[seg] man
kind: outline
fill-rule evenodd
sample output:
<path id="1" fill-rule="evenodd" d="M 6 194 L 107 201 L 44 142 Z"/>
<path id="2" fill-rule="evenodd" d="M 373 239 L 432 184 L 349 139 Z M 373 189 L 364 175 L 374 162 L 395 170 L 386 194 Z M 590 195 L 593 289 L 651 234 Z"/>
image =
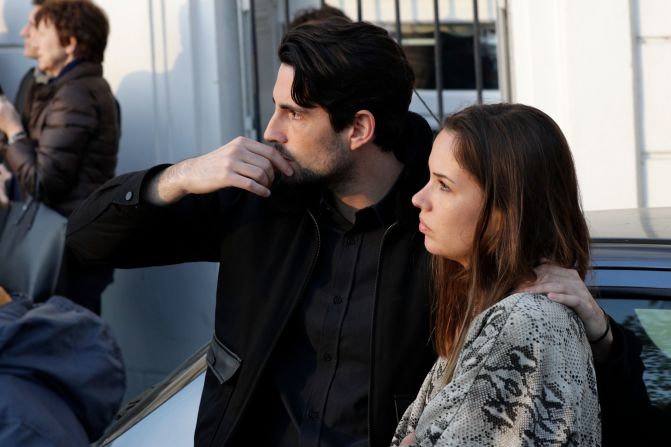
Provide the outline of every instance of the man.
<path id="1" fill-rule="evenodd" d="M 400 47 L 380 27 L 331 19 L 316 25 L 305 25 L 287 32 L 279 49 L 280 65 L 273 93 L 275 111 L 263 135 L 272 147 L 241 137 L 203 156 L 118 177 L 100 188 L 71 216 L 67 241 L 82 259 L 130 268 L 202 260 L 220 262 L 214 337 L 208 355 L 208 366 L 195 437 L 196 446 L 267 445 L 388 446 L 398 419 L 416 394 L 424 376 L 435 359 L 430 332 L 430 267 L 410 197 L 425 183 L 432 135 L 427 123 L 408 111 L 414 76 Z M 576 275 L 560 279 L 550 266 L 544 268 L 552 291 L 567 295 L 581 311 L 587 325 L 603 330 L 606 321 Z"/>

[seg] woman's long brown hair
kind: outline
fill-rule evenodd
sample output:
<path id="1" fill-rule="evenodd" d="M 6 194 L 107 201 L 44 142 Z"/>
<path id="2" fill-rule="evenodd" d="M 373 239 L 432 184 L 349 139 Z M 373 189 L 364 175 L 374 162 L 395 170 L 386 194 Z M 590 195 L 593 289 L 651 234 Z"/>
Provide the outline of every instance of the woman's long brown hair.
<path id="1" fill-rule="evenodd" d="M 517 104 L 496 104 L 469 107 L 447 118 L 443 128 L 456 136 L 455 157 L 460 166 L 473 175 L 484 191 L 484 202 L 476 228 L 469 266 L 465 268 L 453 261 L 435 255 L 433 260 L 436 297 L 434 312 L 436 328 L 435 337 L 438 354 L 448 359 L 445 381 L 450 380 L 467 331 L 475 316 L 511 293 L 525 281 L 535 279 L 534 268 L 545 258 L 564 267 L 573 268 L 584 278 L 589 263 L 589 232 L 582 213 L 575 169 L 568 144 L 559 127 L 548 115 L 533 107 Z"/>

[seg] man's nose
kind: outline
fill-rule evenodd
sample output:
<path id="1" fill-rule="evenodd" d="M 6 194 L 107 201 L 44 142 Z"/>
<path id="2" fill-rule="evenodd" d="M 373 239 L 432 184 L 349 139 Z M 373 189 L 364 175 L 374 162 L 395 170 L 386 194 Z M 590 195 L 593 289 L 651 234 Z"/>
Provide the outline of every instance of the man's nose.
<path id="1" fill-rule="evenodd" d="M 282 144 L 286 143 L 286 133 L 282 128 L 280 120 L 277 113 L 274 113 L 269 122 L 264 132 L 264 139 L 269 142 L 279 143 Z"/>

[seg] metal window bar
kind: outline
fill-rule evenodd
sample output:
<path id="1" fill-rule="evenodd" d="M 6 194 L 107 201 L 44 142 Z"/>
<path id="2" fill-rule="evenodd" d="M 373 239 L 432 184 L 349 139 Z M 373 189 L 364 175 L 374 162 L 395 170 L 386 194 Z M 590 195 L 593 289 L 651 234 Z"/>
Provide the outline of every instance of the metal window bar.
<path id="1" fill-rule="evenodd" d="M 475 80 L 477 95 L 477 104 L 483 104 L 483 84 L 482 61 L 480 55 L 480 27 L 478 9 L 478 0 L 473 0 L 473 16 L 474 20 L 473 29 L 473 42 L 474 56 L 475 76 Z"/>
<path id="2" fill-rule="evenodd" d="M 401 25 L 400 4 L 400 0 L 395 0 L 395 15 L 396 27 L 397 41 L 399 46 L 402 46 L 402 32 Z"/>
<path id="3" fill-rule="evenodd" d="M 357 0 L 357 19 L 358 21 L 362 21 L 363 16 L 362 7 L 362 0 Z"/>
<path id="4" fill-rule="evenodd" d="M 439 9 L 438 0 L 434 0 L 434 39 L 435 43 L 434 48 L 435 68 L 436 88 L 438 111 L 438 116 L 441 123 L 442 123 L 444 115 L 443 102 L 443 78 L 442 55 L 442 44 L 440 32 Z"/>
<path id="5" fill-rule="evenodd" d="M 252 65 L 252 71 L 253 81 L 252 85 L 253 89 L 252 96 L 254 110 L 253 121 L 253 126 L 256 132 L 256 139 L 261 142 L 262 136 L 260 118 L 260 98 L 258 56 L 256 28 L 255 3 L 255 0 L 250 0 L 251 37 Z"/>
<path id="6" fill-rule="evenodd" d="M 496 30 L 498 42 L 497 49 L 498 70 L 499 78 L 499 88 L 501 92 L 501 99 L 505 102 L 512 102 L 512 97 L 510 59 L 509 44 L 508 21 L 508 12 L 506 0 L 499 0 L 498 4 L 496 24 Z"/>
<path id="7" fill-rule="evenodd" d="M 394 0 L 394 9 L 396 13 L 396 42 L 397 40 L 399 46 L 403 46 L 403 37 L 401 34 L 401 1 L 399 0 Z"/>
<path id="8" fill-rule="evenodd" d="M 290 0 L 285 0 L 284 2 L 285 22 L 285 32 L 288 31 L 289 25 L 291 21 L 290 6 Z"/>

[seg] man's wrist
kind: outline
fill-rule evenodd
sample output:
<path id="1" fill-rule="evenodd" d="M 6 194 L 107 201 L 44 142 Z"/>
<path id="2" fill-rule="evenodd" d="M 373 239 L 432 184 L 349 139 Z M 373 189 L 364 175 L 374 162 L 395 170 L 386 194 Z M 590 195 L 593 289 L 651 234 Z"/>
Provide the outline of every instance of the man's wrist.
<path id="1" fill-rule="evenodd" d="M 614 337 L 610 318 L 602 308 L 602 310 L 606 323 L 606 329 L 603 334 L 598 337 L 594 340 L 589 341 L 591 347 L 594 360 L 597 363 L 606 363 L 610 356 L 612 351 L 614 341 Z"/>
<path id="2" fill-rule="evenodd" d="M 178 201 L 187 194 L 179 185 L 176 165 L 172 165 L 154 173 L 152 177 L 147 179 L 141 193 L 143 200 L 155 206 L 164 206 L 169 205 Z"/>

